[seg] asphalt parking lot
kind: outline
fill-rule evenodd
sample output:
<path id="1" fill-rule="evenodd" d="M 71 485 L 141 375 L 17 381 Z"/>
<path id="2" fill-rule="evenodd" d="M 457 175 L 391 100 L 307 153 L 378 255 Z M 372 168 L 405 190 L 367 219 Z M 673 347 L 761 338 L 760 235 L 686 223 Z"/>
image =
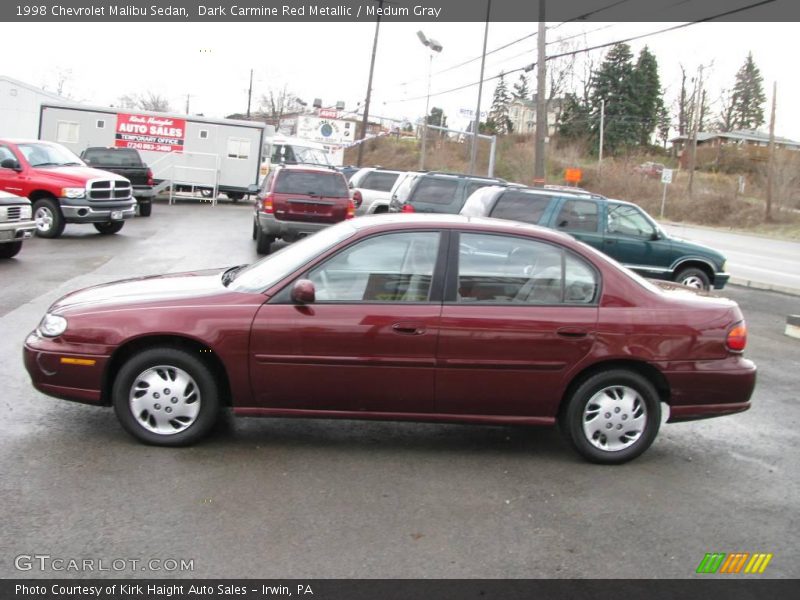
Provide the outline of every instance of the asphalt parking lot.
<path id="1" fill-rule="evenodd" d="M 797 535 L 800 510 L 800 470 L 798 463 L 800 341 L 783 335 L 786 315 L 800 312 L 800 298 L 731 286 L 723 293 L 739 302 L 751 329 L 747 354 L 761 369 L 751 411 L 739 415 L 663 427 L 653 447 L 639 459 L 620 467 L 600 467 L 583 462 L 553 430 L 487 426 L 227 418 L 210 439 L 195 447 L 174 450 L 137 444 L 119 427 L 112 411 L 51 399 L 33 390 L 21 362 L 22 342 L 53 300 L 73 289 L 124 277 L 246 263 L 258 258 L 250 235 L 252 208 L 246 203 L 212 206 L 185 203 L 174 206 L 155 205 L 152 218 L 136 218 L 116 236 L 99 236 L 92 227 L 69 225 L 62 239 L 28 241 L 17 259 L 0 263 L 0 373 L 5 386 L 0 405 L 0 503 L 0 577 L 148 577 L 157 576 L 296 578 L 528 578 L 551 577 L 618 578 L 691 577 L 706 552 L 773 552 L 765 577 L 799 577 Z M 194 560 L 192 572 L 16 570 L 14 557 L 38 554 L 67 559 Z"/>

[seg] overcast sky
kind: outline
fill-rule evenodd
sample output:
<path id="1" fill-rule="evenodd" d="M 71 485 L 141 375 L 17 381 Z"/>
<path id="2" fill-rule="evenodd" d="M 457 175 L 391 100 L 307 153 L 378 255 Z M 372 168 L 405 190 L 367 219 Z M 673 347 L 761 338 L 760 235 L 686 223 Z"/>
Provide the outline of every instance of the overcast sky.
<path id="1" fill-rule="evenodd" d="M 176 112 L 183 112 L 188 93 L 191 112 L 217 117 L 246 110 L 249 72 L 254 69 L 254 109 L 262 93 L 285 86 L 310 104 L 318 96 L 326 106 L 344 100 L 347 109 L 354 109 L 365 95 L 375 25 L 362 23 L 218 23 L 156 23 L 22 24 L 4 27 L 4 46 L 20 49 L 0 67 L 0 73 L 54 91 L 60 72 L 70 72 L 64 89 L 75 101 L 106 106 L 125 94 L 150 91 L 166 96 Z M 715 113 L 721 88 L 732 87 L 735 74 L 750 50 L 762 74 L 768 100 L 764 107 L 768 124 L 773 81 L 778 81 L 777 134 L 800 141 L 800 86 L 794 65 L 797 23 L 704 23 L 630 43 L 635 54 L 646 44 L 657 56 L 662 85 L 667 88 L 667 102 L 671 105 L 680 87 L 680 64 L 694 75 L 699 65 L 705 65 L 705 85 Z M 424 113 L 427 84 L 428 52 L 415 35 L 418 28 L 444 45 L 433 61 L 431 106 L 443 107 L 451 125 L 464 127 L 468 119 L 458 116 L 460 108 L 475 109 L 478 86 L 440 96 L 435 93 L 478 81 L 480 61 L 442 73 L 437 72 L 481 55 L 484 23 L 382 23 L 380 29 L 371 114 L 397 118 L 417 119 Z M 558 27 L 553 22 L 547 36 L 548 42 L 587 31 L 586 35 L 568 42 L 591 46 L 669 27 L 671 23 L 569 23 Z M 521 67 L 536 60 L 536 36 L 487 57 L 486 77 Z M 489 51 L 536 31 L 537 23 L 490 23 L 488 47 Z M 496 80 L 484 84 L 482 108 L 488 109 Z M 548 45 L 548 54 L 557 53 L 557 43 Z M 519 78 L 517 73 L 508 77 L 509 86 Z M 535 77 L 530 78 L 530 88 L 535 90 Z"/>

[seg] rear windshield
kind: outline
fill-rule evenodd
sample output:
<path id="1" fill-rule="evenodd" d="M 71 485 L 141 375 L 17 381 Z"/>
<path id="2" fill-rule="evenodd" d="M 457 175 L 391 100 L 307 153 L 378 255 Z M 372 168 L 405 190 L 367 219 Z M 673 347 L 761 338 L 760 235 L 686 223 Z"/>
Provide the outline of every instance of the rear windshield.
<path id="1" fill-rule="evenodd" d="M 293 194 L 315 196 L 350 197 L 344 176 L 337 172 L 324 173 L 301 171 L 290 171 L 286 170 L 278 174 L 274 192 L 282 194 Z"/>
<path id="2" fill-rule="evenodd" d="M 369 190 L 388 192 L 391 190 L 398 177 L 399 173 L 370 172 L 363 180 L 358 187 Z"/>
<path id="3" fill-rule="evenodd" d="M 88 149 L 84 152 L 83 159 L 88 163 L 116 167 L 139 167 L 143 165 L 137 150 L 121 149 L 117 150 L 111 149 L 99 148 L 97 149 Z"/>
<path id="4" fill-rule="evenodd" d="M 514 191 L 506 191 L 498 200 L 490 216 L 497 218 L 520 221 L 533 224 L 538 224 L 544 214 L 545 210 L 553 198 L 550 196 L 538 196 L 530 193 Z"/>

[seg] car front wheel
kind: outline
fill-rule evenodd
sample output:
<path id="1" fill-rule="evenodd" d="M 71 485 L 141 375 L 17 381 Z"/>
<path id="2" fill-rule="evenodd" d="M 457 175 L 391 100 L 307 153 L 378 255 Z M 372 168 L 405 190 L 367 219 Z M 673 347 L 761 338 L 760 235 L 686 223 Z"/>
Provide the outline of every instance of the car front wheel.
<path id="1" fill-rule="evenodd" d="M 110 235 L 114 234 L 118 232 L 122 229 L 124 225 L 124 221 L 115 221 L 117 222 L 95 223 L 94 226 L 99 233 L 103 235 Z"/>
<path id="2" fill-rule="evenodd" d="M 710 287 L 710 278 L 704 271 L 698 268 L 693 267 L 680 270 L 675 278 L 676 282 L 691 288 L 697 289 L 708 290 Z"/>
<path id="3" fill-rule="evenodd" d="M 0 258 L 11 258 L 17 255 L 22 247 L 22 241 L 13 242 L 0 244 Z"/>
<path id="4" fill-rule="evenodd" d="M 620 464 L 636 458 L 649 448 L 657 435 L 661 420 L 660 399 L 653 385 L 643 375 L 627 370 L 616 369 L 598 373 L 588 378 L 575 389 L 562 416 L 562 429 L 573 446 L 583 457 L 592 462 L 604 464 Z"/>
<path id="5" fill-rule="evenodd" d="M 33 205 L 33 214 L 36 225 L 36 235 L 45 238 L 57 238 L 62 234 L 65 227 L 65 221 L 58 205 L 57 201 L 51 198 L 42 198 L 35 201 Z"/>
<path id="6" fill-rule="evenodd" d="M 196 442 L 208 433 L 217 419 L 219 407 L 219 394 L 216 380 L 202 360 L 183 350 L 172 348 L 154 348 L 142 352 L 132 357 L 123 365 L 115 379 L 112 392 L 112 400 L 116 415 L 123 427 L 136 438 L 145 443 L 166 446 L 181 446 Z"/>

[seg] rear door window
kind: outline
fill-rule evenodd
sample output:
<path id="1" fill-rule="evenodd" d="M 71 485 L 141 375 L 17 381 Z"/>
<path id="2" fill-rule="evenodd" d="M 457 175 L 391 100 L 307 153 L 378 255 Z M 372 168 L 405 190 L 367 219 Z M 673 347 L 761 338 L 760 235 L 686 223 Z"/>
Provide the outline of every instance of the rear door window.
<path id="1" fill-rule="evenodd" d="M 520 221 L 525 223 L 538 224 L 541 220 L 548 206 L 553 199 L 551 196 L 538 196 L 534 194 L 515 191 L 507 191 L 501 195 L 489 216 L 497 218 Z"/>
<path id="2" fill-rule="evenodd" d="M 444 178 L 424 177 L 418 183 L 412 194 L 411 201 L 417 203 L 441 206 L 446 206 L 453 203 L 458 189 L 459 183 L 457 179 Z"/>
<path id="3" fill-rule="evenodd" d="M 292 171 L 286 170 L 278 174 L 274 192 L 281 194 L 293 194 L 311 196 L 344 197 L 349 197 L 348 189 L 343 176 L 339 173 L 322 173 L 302 171 Z"/>
<path id="4" fill-rule="evenodd" d="M 598 214 L 598 204 L 592 200 L 567 199 L 563 204 L 559 213 L 556 219 L 556 227 L 567 231 L 590 232 L 597 232 L 599 223 Z"/>

